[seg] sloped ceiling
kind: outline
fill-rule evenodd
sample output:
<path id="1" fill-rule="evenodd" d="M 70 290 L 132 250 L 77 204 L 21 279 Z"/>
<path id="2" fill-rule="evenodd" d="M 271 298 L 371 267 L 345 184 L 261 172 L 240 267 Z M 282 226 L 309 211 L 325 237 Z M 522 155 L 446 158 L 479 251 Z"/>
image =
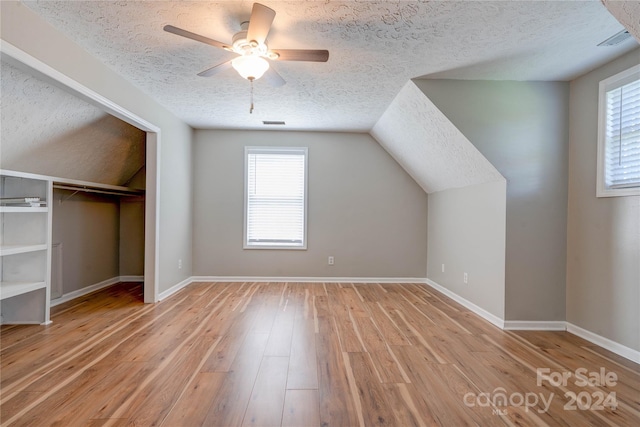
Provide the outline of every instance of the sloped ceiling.
<path id="1" fill-rule="evenodd" d="M 408 81 L 372 129 L 371 134 L 397 161 L 427 193 L 489 182 L 504 180 L 502 176 L 494 167 L 426 96 L 413 82 Z"/>
<path id="2" fill-rule="evenodd" d="M 114 185 L 123 185 L 144 165 L 146 133 L 55 87 L 42 81 L 23 71 L 3 62 L 0 66 L 0 75 L 2 99 L 0 106 L 0 125 L 2 130 L 0 142 L 0 168 Z"/>
<path id="3" fill-rule="evenodd" d="M 628 0 L 624 1 L 618 0 L 602 0 L 603 3 L 612 15 L 634 36 L 636 40 L 640 41 L 640 1 L 636 0 Z"/>
<path id="4" fill-rule="evenodd" d="M 323 2 L 263 2 L 278 11 L 270 37 L 270 45 L 297 48 L 328 48 L 332 55 L 328 64 L 279 63 L 275 65 L 289 83 L 283 88 L 271 88 L 256 82 L 256 114 L 248 115 L 248 85 L 233 72 L 203 80 L 194 73 L 229 58 L 228 53 L 160 31 L 167 22 L 227 42 L 242 20 L 247 20 L 251 1 L 197 2 L 71 2 L 65 1 L 25 2 L 30 8 L 194 127 L 262 128 L 261 120 L 287 120 L 287 129 L 369 131 L 428 192 L 504 179 L 409 79 L 419 76 L 471 79 L 552 80 L 571 78 L 638 46 L 633 40 L 615 48 L 594 48 L 596 44 L 622 28 L 597 0 L 582 2 L 412 2 L 337 2 L 328 0 Z M 143 133 L 56 89 L 41 85 L 16 69 L 2 67 L 3 110 L 2 167 L 111 184 L 123 184 L 142 164 L 145 155 L 138 142 L 145 140 Z M 636 23 L 638 2 L 604 2 L 625 26 Z M 20 92 L 39 95 L 42 99 L 20 96 Z"/>
<path id="5" fill-rule="evenodd" d="M 285 87 L 273 88 L 259 79 L 255 84 L 255 112 L 249 115 L 250 85 L 231 69 L 208 79 L 197 77 L 198 72 L 234 57 L 229 52 L 161 31 L 164 24 L 172 24 L 223 42 L 229 42 L 241 23 L 249 18 L 252 1 L 26 1 L 25 5 L 186 122 L 196 128 L 263 129 L 262 120 L 284 120 L 287 124 L 279 129 L 368 132 L 405 83 L 413 78 L 424 76 L 467 79 L 512 80 L 568 80 L 635 48 L 633 39 L 615 47 L 597 48 L 596 44 L 623 28 L 598 0 L 571 1 L 260 1 L 278 12 L 268 39 L 271 47 L 328 49 L 331 57 L 327 63 L 277 62 L 272 64 L 287 81 Z"/>

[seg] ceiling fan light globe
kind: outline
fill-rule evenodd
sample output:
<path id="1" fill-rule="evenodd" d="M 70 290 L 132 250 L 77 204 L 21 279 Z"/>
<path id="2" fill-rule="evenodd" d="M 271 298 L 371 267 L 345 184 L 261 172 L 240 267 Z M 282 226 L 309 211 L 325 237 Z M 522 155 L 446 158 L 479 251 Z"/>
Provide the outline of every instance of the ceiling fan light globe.
<path id="1" fill-rule="evenodd" d="M 248 55 L 250 56 L 241 56 L 232 60 L 232 66 L 242 77 L 249 80 L 254 79 L 259 79 L 269 69 L 269 64 L 263 57 Z"/>

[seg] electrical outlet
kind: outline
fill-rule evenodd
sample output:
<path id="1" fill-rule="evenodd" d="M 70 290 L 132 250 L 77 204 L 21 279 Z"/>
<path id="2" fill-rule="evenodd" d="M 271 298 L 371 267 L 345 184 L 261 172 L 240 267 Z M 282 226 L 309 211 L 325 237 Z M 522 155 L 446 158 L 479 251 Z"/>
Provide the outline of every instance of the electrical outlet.
<path id="1" fill-rule="evenodd" d="M 441 269 L 443 274 L 445 271 L 445 265 L 443 262 L 442 267 Z"/>
<path id="2" fill-rule="evenodd" d="M 468 282 L 468 275 L 465 271 L 464 273 L 463 280 L 466 285 Z"/>
<path id="3" fill-rule="evenodd" d="M 182 269 L 182 259 L 179 259 L 178 262 L 178 269 Z"/>
<path id="4" fill-rule="evenodd" d="M 328 259 L 328 265 L 334 265 L 334 258 L 333 256 L 329 256 Z"/>

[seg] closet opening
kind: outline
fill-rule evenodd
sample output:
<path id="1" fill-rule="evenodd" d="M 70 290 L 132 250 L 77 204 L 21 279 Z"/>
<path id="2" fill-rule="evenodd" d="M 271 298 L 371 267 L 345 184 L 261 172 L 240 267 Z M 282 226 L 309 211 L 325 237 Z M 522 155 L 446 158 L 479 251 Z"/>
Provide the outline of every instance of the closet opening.
<path id="1" fill-rule="evenodd" d="M 145 303 L 158 302 L 159 234 L 158 211 L 158 167 L 160 156 L 160 128 L 12 45 L 4 42 L 0 47 L 3 82 L 3 116 L 16 127 L 3 126 L 3 155 L 0 167 L 9 173 L 35 175 L 34 179 L 48 182 L 53 194 L 49 200 L 55 223 L 49 228 L 51 273 L 47 285 L 53 304 L 59 303 L 61 297 L 79 296 L 95 287 L 108 286 L 109 280 L 140 281 Z M 134 143 L 121 143 L 129 136 L 123 134 L 132 133 Z M 74 260 L 75 267 L 69 267 L 69 260 Z M 119 138 L 116 144 L 108 143 Z"/>
<path id="2" fill-rule="evenodd" d="M 139 282 L 141 301 L 143 297 L 145 242 L 145 168 L 143 163 L 122 186 L 107 185 L 85 182 L 53 179 L 51 271 L 51 302 L 52 306 L 65 302 L 89 292 L 121 282 Z"/>

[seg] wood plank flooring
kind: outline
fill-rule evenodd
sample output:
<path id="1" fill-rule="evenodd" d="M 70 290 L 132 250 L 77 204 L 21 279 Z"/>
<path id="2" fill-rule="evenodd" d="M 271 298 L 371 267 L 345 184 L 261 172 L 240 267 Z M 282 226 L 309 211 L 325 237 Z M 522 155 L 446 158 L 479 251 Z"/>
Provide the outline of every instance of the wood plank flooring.
<path id="1" fill-rule="evenodd" d="M 3 326 L 0 331 L 0 425 L 5 426 L 293 426 L 297 427 L 326 426 L 348 427 L 369 426 L 640 426 L 640 366 L 565 332 L 510 332 L 500 330 L 434 290 L 421 284 L 195 283 L 156 305 L 143 305 L 141 284 L 124 283 L 53 308 L 52 326 Z M 580 375 L 591 377 L 591 385 L 581 379 Z"/>

